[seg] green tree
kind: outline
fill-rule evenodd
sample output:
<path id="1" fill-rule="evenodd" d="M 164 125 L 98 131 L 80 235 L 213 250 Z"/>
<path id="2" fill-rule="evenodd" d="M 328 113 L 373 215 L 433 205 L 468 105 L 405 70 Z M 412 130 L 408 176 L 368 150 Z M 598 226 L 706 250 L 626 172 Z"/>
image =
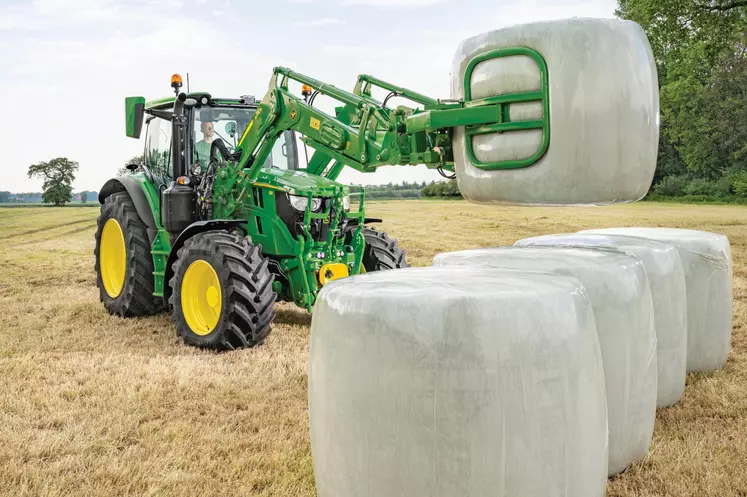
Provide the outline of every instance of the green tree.
<path id="1" fill-rule="evenodd" d="M 457 197 L 461 196 L 456 180 L 448 180 L 446 181 L 435 181 L 422 188 L 421 192 L 423 196 L 430 197 Z"/>
<path id="2" fill-rule="evenodd" d="M 56 206 L 64 205 L 72 200 L 72 184 L 75 178 L 75 173 L 78 169 L 78 163 L 67 158 L 59 157 L 46 162 L 42 162 L 29 166 L 28 173 L 28 178 L 40 178 L 44 180 L 43 187 L 42 199 L 44 203 L 52 203 Z"/>
<path id="3" fill-rule="evenodd" d="M 86 191 L 82 191 L 80 194 L 80 202 L 82 203 L 86 203 L 88 199 L 88 192 Z"/>
<path id="4" fill-rule="evenodd" d="M 661 140 L 656 178 L 656 184 L 670 176 L 690 173 L 696 177 L 718 182 L 732 170 L 747 167 L 747 151 L 743 150 L 747 133 L 747 94 L 744 90 L 745 72 L 745 47 L 747 43 L 747 0 L 618 0 L 618 16 L 638 22 L 646 32 L 651 43 L 658 69 L 661 105 Z M 705 183 L 697 183 L 690 189 L 703 191 Z"/>

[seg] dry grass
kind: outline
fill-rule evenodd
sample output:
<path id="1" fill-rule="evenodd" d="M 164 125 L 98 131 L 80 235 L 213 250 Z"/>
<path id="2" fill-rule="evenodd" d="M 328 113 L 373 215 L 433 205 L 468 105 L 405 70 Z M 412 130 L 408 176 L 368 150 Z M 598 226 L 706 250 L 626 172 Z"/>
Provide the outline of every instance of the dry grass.
<path id="1" fill-rule="evenodd" d="M 314 496 L 306 407 L 306 361 L 310 316 L 290 305 L 281 305 L 272 336 L 261 348 L 217 355 L 178 344 L 168 315 L 130 321 L 109 316 L 98 302 L 92 256 L 96 209 L 15 209 L 0 209 L 0 493 L 8 495 L 206 495 Z M 589 227 L 637 225 L 686 227 L 726 233 L 731 240 L 735 264 L 735 313 L 733 349 L 725 371 L 690 376 L 684 399 L 675 407 L 658 411 L 654 442 L 649 457 L 609 483 L 609 496 L 747 496 L 747 231 L 747 207 L 666 205 L 645 203 L 605 208 L 533 208 L 476 206 L 463 202 L 409 201 L 370 204 L 370 215 L 386 219 L 384 226 L 408 251 L 411 264 L 427 265 L 435 252 L 510 243 L 524 236 L 577 230 Z"/>

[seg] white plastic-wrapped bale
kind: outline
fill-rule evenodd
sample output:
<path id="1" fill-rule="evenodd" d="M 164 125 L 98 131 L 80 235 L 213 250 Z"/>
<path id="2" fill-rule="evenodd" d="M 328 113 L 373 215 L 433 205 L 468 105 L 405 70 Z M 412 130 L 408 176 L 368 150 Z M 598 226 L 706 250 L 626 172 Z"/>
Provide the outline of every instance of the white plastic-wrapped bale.
<path id="1" fill-rule="evenodd" d="M 646 194 L 653 178 L 657 158 L 659 126 L 659 105 L 657 75 L 651 47 L 641 27 L 632 21 L 577 18 L 519 25 L 486 33 L 466 40 L 460 46 L 453 61 L 452 98 L 501 104 L 502 122 L 494 126 L 458 127 L 455 133 L 454 154 L 458 184 L 462 194 L 469 200 L 482 203 L 505 202 L 536 204 L 605 204 L 638 200 Z"/>
<path id="2" fill-rule="evenodd" d="M 685 278 L 680 257 L 677 248 L 670 244 L 651 240 L 615 235 L 599 235 L 582 233 L 541 236 L 519 240 L 515 246 L 541 246 L 574 247 L 604 250 L 613 250 L 637 257 L 642 261 L 648 277 L 654 308 L 654 317 L 657 342 L 657 407 L 670 406 L 680 400 L 684 392 L 686 372 L 687 342 L 687 307 Z"/>
<path id="3" fill-rule="evenodd" d="M 607 419 L 601 353 L 589 299 L 580 283 L 572 277 L 544 274 L 525 274 L 513 271 L 431 267 L 379 272 L 337 280 L 321 289 L 312 318 L 309 370 L 309 406 L 312 454 L 317 490 L 319 497 L 455 497 L 580 497 L 604 495 L 607 475 Z"/>
<path id="4" fill-rule="evenodd" d="M 731 343 L 733 302 L 732 291 L 732 276 L 733 268 L 729 240 L 725 235 L 702 231 L 670 228 L 610 228 L 584 231 L 591 233 L 623 235 L 651 239 L 673 244 L 678 248 L 682 261 L 686 279 L 688 336 L 687 341 L 687 372 L 705 372 L 721 369 L 726 364 Z"/>
<path id="5" fill-rule="evenodd" d="M 548 272 L 576 277 L 585 287 L 594 310 L 603 360 L 609 422 L 609 475 L 617 474 L 647 453 L 652 438 L 656 407 L 657 387 L 656 343 L 650 289 L 644 267 L 639 259 L 620 253 L 597 251 L 585 249 L 537 247 L 498 247 L 439 254 L 434 258 L 434 266 L 466 266 Z"/>

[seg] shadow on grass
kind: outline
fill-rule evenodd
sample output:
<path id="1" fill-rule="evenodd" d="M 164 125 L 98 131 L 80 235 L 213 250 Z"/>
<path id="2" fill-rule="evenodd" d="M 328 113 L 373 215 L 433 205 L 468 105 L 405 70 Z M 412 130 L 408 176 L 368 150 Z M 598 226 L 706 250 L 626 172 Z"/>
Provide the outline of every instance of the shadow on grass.
<path id="1" fill-rule="evenodd" d="M 275 320 L 276 323 L 283 324 L 305 326 L 309 326 L 311 322 L 311 314 L 305 310 L 299 309 L 294 309 L 277 309 L 277 316 Z"/>

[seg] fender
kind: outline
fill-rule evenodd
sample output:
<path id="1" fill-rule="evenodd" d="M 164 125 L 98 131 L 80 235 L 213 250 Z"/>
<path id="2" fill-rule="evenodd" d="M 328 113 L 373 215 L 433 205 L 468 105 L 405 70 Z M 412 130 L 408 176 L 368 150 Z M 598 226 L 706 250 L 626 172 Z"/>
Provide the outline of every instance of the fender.
<path id="1" fill-rule="evenodd" d="M 165 269 L 164 282 L 164 288 L 168 290 L 170 280 L 173 276 L 173 266 L 178 256 L 178 252 L 189 238 L 195 235 L 203 232 L 224 230 L 229 231 L 239 227 L 246 222 L 239 219 L 223 219 L 225 220 L 215 219 L 217 220 L 198 221 L 193 223 L 180 233 L 172 245 Z"/>
<path id="2" fill-rule="evenodd" d="M 100 191 L 98 197 L 99 202 L 103 204 L 106 198 L 114 193 L 124 191 L 128 193 L 134 204 L 139 217 L 146 224 L 151 244 L 159 228 L 156 222 L 145 192 L 135 178 L 126 175 L 110 179 L 104 185 Z"/>

